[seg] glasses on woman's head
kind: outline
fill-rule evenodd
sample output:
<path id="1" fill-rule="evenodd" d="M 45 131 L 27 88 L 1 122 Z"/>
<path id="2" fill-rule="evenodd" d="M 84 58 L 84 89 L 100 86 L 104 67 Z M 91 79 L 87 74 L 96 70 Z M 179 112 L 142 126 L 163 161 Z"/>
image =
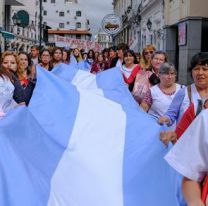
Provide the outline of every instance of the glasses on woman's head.
<path id="1" fill-rule="evenodd" d="M 153 51 L 146 51 L 145 50 L 144 55 L 153 54 L 155 52 Z"/>

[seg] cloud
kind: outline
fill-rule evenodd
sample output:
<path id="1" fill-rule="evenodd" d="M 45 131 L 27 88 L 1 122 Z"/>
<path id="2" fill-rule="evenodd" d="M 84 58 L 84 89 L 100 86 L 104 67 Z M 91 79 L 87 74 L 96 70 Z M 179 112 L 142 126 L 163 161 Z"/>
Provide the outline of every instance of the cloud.
<path id="1" fill-rule="evenodd" d="M 101 23 L 104 16 L 110 13 L 114 13 L 113 12 L 112 0 L 106 0 L 102 1 L 98 0 L 79 0 L 79 4 L 85 9 L 86 15 L 90 22 L 91 31 L 93 34 L 93 35 L 97 32 L 100 27 L 101 29 Z"/>

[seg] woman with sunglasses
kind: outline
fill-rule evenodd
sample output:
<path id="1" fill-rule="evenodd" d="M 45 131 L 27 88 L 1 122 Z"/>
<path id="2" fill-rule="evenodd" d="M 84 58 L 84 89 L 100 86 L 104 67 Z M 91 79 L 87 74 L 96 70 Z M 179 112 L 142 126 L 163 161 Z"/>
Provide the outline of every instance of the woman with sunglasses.
<path id="1" fill-rule="evenodd" d="M 160 82 L 159 75 L 159 69 L 161 65 L 162 64 L 168 61 L 168 59 L 167 54 L 163 51 L 155 51 L 151 56 L 151 65 L 149 69 L 147 70 L 141 69 L 138 73 L 136 77 L 134 86 L 133 91 L 132 93 L 136 101 L 137 101 L 140 105 L 142 101 L 147 92 L 148 92 L 149 88 L 159 83 Z"/>
<path id="2" fill-rule="evenodd" d="M 145 70 L 146 70 L 150 69 L 151 65 L 151 58 L 152 54 L 156 51 L 156 47 L 155 46 L 150 44 L 151 45 L 146 45 L 143 50 L 142 53 L 140 63 L 141 68 Z"/>

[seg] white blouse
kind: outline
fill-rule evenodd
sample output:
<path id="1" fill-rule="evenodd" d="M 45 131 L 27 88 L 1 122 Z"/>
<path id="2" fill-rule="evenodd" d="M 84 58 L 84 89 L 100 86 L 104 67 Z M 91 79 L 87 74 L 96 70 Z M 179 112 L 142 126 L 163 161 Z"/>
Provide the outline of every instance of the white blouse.
<path id="1" fill-rule="evenodd" d="M 150 88 L 151 92 L 152 100 L 152 104 L 148 112 L 149 114 L 153 116 L 157 119 L 162 116 L 164 116 L 165 113 L 168 109 L 176 93 L 181 89 L 181 85 L 177 84 L 176 85 L 176 90 L 174 94 L 170 95 L 164 94 L 159 87 L 158 84 Z"/>
<path id="2" fill-rule="evenodd" d="M 199 114 L 188 128 L 180 138 L 171 150 L 165 157 L 165 158 L 172 167 L 184 176 L 193 180 L 197 181 L 201 181 L 208 172 L 208 132 L 207 128 L 208 118 L 208 109 L 205 109 Z"/>
<path id="3" fill-rule="evenodd" d="M 1 76 L 0 79 L 0 117 L 5 115 L 6 111 L 7 112 L 12 108 L 18 104 L 13 100 L 13 98 L 14 87 L 10 80 L 6 77 L 2 78 Z"/>

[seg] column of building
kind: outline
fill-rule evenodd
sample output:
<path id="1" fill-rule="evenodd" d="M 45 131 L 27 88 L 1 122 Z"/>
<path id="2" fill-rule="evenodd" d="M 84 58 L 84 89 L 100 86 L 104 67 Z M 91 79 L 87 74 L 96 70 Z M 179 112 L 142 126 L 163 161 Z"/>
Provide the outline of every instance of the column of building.
<path id="1" fill-rule="evenodd" d="M 199 1 L 191 0 L 181 1 L 177 0 L 173 1 L 165 0 L 165 20 L 166 28 L 165 26 L 166 40 L 166 48 L 165 48 L 169 55 L 171 61 L 175 63 L 178 70 L 178 78 L 179 82 L 184 84 L 191 83 L 192 79 L 190 74 L 188 70 L 192 56 L 198 52 L 203 51 L 208 51 L 208 38 L 207 40 L 208 32 L 208 19 L 207 21 L 208 14 L 207 10 L 208 4 L 208 0 L 197 0 Z"/>

